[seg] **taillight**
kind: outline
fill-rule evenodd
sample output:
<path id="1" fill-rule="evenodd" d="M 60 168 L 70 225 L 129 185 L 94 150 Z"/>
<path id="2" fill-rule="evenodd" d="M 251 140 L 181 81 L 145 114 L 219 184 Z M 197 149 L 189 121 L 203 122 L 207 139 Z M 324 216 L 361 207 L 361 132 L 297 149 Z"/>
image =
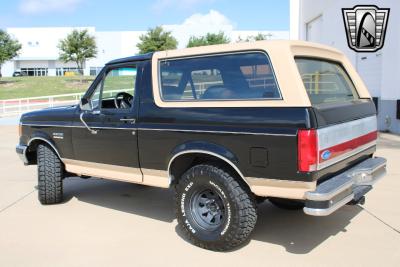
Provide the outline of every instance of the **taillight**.
<path id="1" fill-rule="evenodd" d="M 317 133 L 315 129 L 306 130 L 302 129 L 298 131 L 298 170 L 302 172 L 308 172 L 317 170 L 318 156 L 318 146 Z"/>

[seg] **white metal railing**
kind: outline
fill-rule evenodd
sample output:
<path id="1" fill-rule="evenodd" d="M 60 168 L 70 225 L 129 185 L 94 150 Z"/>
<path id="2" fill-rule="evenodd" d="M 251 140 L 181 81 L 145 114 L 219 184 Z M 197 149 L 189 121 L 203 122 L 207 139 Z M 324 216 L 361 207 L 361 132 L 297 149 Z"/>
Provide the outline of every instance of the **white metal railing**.
<path id="1" fill-rule="evenodd" d="M 77 104 L 85 92 L 80 92 L 82 93 L 78 93 L 55 95 L 12 99 L 0 100 L 0 117 L 18 115 L 22 113 L 45 108 L 66 105 L 72 105 Z M 246 79 L 251 87 L 264 87 L 269 84 L 274 84 L 274 78 L 252 78 L 250 79 Z M 211 85 L 219 85 L 223 83 L 222 81 L 209 81 L 207 82 L 198 82 L 194 83 L 196 90 L 200 95 Z M 105 93 L 110 95 L 111 97 L 113 93 L 122 91 L 133 90 L 131 89 L 121 89 L 117 90 L 110 90 L 103 92 L 103 96 Z M 183 98 L 191 98 L 187 95 L 192 93 L 191 90 L 186 89 Z M 260 81 L 262 82 L 259 84 L 254 83 Z"/>
<path id="2" fill-rule="evenodd" d="M 85 92 L 80 92 L 82 93 L 77 93 L 56 95 L 24 98 L 10 99 L 0 100 L 0 117 L 18 115 L 22 113 L 45 108 L 66 105 L 72 105 L 77 104 Z M 110 90 L 108 91 L 102 92 L 110 95 L 111 97 L 113 93 L 121 91 L 122 90 Z"/>

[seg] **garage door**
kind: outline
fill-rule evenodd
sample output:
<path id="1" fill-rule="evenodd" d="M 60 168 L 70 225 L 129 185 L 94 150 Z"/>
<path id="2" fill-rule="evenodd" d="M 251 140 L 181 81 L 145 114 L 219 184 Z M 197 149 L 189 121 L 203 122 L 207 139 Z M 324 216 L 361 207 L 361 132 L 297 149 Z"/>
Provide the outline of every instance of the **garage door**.
<path id="1" fill-rule="evenodd" d="M 380 97 L 381 82 L 382 68 L 382 56 L 380 52 L 376 53 L 357 53 L 357 70 L 370 92 L 371 96 L 376 97 Z"/>
<path id="2" fill-rule="evenodd" d="M 306 24 L 306 40 L 308 41 L 322 43 L 322 38 L 323 34 L 322 33 L 323 19 L 322 15 L 314 19 Z"/>

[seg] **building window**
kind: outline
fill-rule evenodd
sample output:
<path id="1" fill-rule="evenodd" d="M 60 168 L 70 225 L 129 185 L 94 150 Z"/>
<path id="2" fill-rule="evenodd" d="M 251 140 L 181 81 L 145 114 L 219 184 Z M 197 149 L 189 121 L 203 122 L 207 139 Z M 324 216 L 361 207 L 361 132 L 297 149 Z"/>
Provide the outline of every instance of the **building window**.
<path id="1" fill-rule="evenodd" d="M 68 72 L 75 72 L 76 74 L 83 73 L 83 71 L 84 70 L 73 67 L 65 67 L 63 68 L 56 68 L 56 76 L 65 76 L 65 73 Z"/>
<path id="2" fill-rule="evenodd" d="M 102 69 L 102 67 L 90 67 L 90 76 L 97 76 L 99 74 Z"/>
<path id="3" fill-rule="evenodd" d="M 21 68 L 21 72 L 28 76 L 47 76 L 48 74 L 48 68 Z"/>
<path id="4" fill-rule="evenodd" d="M 36 47 L 39 46 L 39 42 L 38 41 L 32 42 L 33 41 L 29 41 L 27 42 L 28 46 L 32 47 Z"/>

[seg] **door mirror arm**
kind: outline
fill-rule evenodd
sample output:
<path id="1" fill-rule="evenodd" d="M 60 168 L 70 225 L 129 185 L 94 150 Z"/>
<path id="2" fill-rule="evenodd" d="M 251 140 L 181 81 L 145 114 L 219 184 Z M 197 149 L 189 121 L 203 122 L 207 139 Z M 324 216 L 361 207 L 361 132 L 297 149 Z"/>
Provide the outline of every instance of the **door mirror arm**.
<path id="1" fill-rule="evenodd" d="M 93 129 L 90 127 L 88 125 L 84 120 L 83 117 L 85 113 L 86 112 L 82 112 L 80 115 L 80 119 L 81 121 L 88 130 L 93 134 L 97 134 L 98 130 Z"/>

